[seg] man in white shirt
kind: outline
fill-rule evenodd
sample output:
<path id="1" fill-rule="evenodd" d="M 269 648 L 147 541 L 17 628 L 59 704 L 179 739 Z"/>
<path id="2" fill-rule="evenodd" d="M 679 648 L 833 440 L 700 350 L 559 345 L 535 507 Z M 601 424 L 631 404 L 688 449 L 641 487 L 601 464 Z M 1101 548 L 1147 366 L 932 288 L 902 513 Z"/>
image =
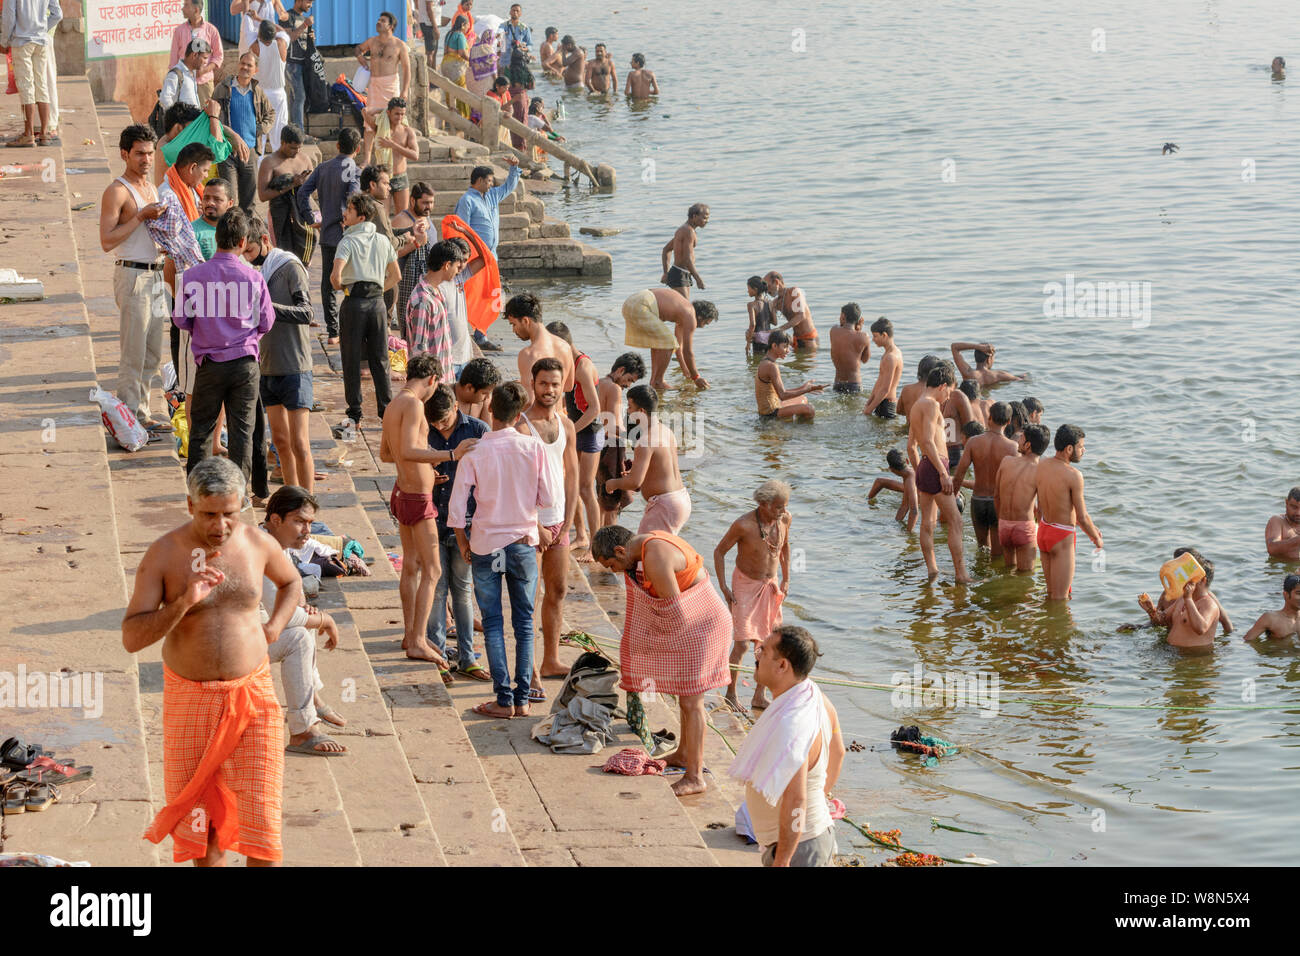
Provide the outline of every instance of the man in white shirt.
<path id="1" fill-rule="evenodd" d="M 178 101 L 200 108 L 197 75 L 206 63 L 211 51 L 209 43 L 201 37 L 194 37 L 186 47 L 185 55 L 179 63 L 168 71 L 159 94 L 159 102 L 165 112 Z"/>
<path id="2" fill-rule="evenodd" d="M 53 54 L 53 41 L 50 33 L 63 17 L 58 0 L 8 0 L 0 17 L 0 52 L 12 49 L 14 81 L 18 89 L 24 120 L 23 134 L 4 145 L 13 146 L 56 145 L 51 138 L 51 91 L 49 85 L 48 61 Z M 40 123 L 39 133 L 34 126 L 38 115 Z"/>

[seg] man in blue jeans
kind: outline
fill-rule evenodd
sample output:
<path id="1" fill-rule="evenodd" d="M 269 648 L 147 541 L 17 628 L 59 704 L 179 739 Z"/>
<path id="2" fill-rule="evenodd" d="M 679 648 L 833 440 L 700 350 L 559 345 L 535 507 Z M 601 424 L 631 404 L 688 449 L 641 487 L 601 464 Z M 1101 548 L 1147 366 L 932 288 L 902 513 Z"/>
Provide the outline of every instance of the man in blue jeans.
<path id="1" fill-rule="evenodd" d="M 441 573 L 437 586 L 427 631 L 429 642 L 449 661 L 446 645 L 448 635 L 446 605 L 450 596 L 458 644 L 458 671 L 461 676 L 482 681 L 491 680 L 489 674 L 478 662 L 474 647 L 474 586 L 470 566 L 463 558 L 455 532 L 447 527 L 446 520 L 449 513 L 451 494 L 459 463 L 453 460 L 436 466 L 437 473 L 447 478 L 434 486 L 433 499 L 438 514 L 436 519 Z M 459 411 L 455 393 L 450 385 L 442 384 L 425 403 L 425 416 L 429 424 L 428 443 L 433 450 L 455 449 L 465 438 L 481 438 L 489 429 L 487 423 Z M 466 506 L 466 523 L 472 523 L 476 501 L 471 493 Z"/>
<path id="2" fill-rule="evenodd" d="M 546 452 L 538 437 L 520 434 L 513 426 L 529 399 L 521 383 L 509 381 L 495 387 L 490 405 L 494 423 L 473 451 L 459 463 L 449 505 L 448 527 L 454 529 L 463 560 L 472 567 L 476 597 L 482 616 L 486 649 L 496 699 L 472 708 L 478 715 L 501 718 L 528 716 L 534 639 L 533 604 L 538 574 L 537 547 L 550 545 L 551 533 L 537 521 L 539 508 L 552 508 L 563 492 L 546 467 Z M 515 677 L 513 689 L 506 650 L 501 600 L 502 574 L 509 590 L 515 647 Z M 475 493 L 475 517 L 466 535 L 468 498 Z"/>
<path id="3" fill-rule="evenodd" d="M 288 31 L 289 41 L 286 63 L 286 78 L 290 93 L 290 122 L 300 130 L 305 129 L 305 116 L 306 94 L 304 73 L 310 66 L 310 53 L 315 44 L 314 17 L 309 14 L 314 0 L 297 0 L 289 10 L 281 24 Z"/>

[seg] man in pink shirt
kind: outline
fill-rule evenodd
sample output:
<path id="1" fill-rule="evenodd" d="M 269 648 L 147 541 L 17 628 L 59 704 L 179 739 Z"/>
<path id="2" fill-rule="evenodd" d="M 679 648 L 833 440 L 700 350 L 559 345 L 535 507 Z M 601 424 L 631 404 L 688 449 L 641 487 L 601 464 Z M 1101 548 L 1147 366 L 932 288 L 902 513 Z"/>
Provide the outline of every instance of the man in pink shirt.
<path id="1" fill-rule="evenodd" d="M 211 52 L 206 62 L 195 74 L 200 108 L 206 103 L 213 91 L 216 77 L 221 69 L 224 56 L 220 34 L 215 26 L 204 19 L 202 0 L 183 0 L 182 11 L 185 21 L 175 28 L 171 43 L 169 68 L 174 67 L 184 57 L 186 48 L 193 38 L 198 37 L 207 41 Z"/>
<path id="2" fill-rule="evenodd" d="M 455 530 L 462 557 L 471 567 L 484 630 L 484 640 L 496 699 L 472 708 L 479 715 L 502 718 L 528 716 L 534 639 L 533 606 L 538 574 L 536 546 L 549 547 L 552 533 L 538 522 L 538 508 L 551 508 L 561 499 L 562 491 L 546 466 L 546 452 L 537 436 L 520 434 L 513 426 L 529 399 L 521 384 L 513 381 L 496 386 L 491 397 L 493 428 L 458 465 L 450 500 L 447 526 Z M 513 632 L 515 637 L 515 682 L 513 690 L 505 644 L 501 594 L 502 573 L 509 591 Z M 473 492 L 477 507 L 467 533 L 466 507 Z"/>

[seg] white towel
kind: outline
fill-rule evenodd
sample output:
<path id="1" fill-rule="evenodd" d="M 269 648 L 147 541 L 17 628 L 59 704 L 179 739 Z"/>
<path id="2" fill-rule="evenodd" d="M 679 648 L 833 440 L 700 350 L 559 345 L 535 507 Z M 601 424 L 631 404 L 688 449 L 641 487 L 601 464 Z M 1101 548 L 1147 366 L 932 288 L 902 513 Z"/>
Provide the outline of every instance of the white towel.
<path id="1" fill-rule="evenodd" d="M 752 786 L 771 805 L 775 806 L 800 766 L 805 763 L 818 734 L 828 741 L 830 735 L 830 724 L 822 693 L 811 679 L 806 678 L 777 697 L 763 712 L 747 735 L 728 771 L 729 776 Z"/>

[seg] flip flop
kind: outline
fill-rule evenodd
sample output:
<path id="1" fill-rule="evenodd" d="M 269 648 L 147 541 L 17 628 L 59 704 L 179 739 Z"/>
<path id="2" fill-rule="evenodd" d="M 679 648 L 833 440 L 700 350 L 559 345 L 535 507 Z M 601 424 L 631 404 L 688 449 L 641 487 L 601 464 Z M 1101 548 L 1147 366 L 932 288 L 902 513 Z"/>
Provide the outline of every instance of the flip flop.
<path id="1" fill-rule="evenodd" d="M 445 686 L 454 684 L 454 677 L 449 669 L 440 669 L 439 674 Z"/>
<path id="2" fill-rule="evenodd" d="M 60 793 L 57 787 L 48 783 L 38 783 L 28 786 L 26 793 L 25 811 L 30 812 L 41 812 L 60 799 Z"/>
<path id="3" fill-rule="evenodd" d="M 6 766 L 20 770 L 25 769 L 34 761 L 41 757 L 51 757 L 52 753 L 42 749 L 40 744 L 25 744 L 20 738 L 12 737 L 0 744 L 0 765 Z"/>
<path id="4" fill-rule="evenodd" d="M 529 703 L 542 703 L 546 701 L 546 695 L 544 689 L 539 687 L 530 687 L 529 694 Z"/>
<path id="5" fill-rule="evenodd" d="M 311 756 L 330 757 L 337 757 L 346 755 L 348 751 L 324 751 L 316 749 L 316 745 L 322 742 L 338 743 L 334 739 L 324 734 L 315 734 L 302 743 L 291 745 L 285 748 L 286 753 L 297 753 Z"/>
<path id="6" fill-rule="evenodd" d="M 34 142 L 8 142 L 3 145 L 7 148 L 35 148 L 38 143 Z M 17 813 L 22 811 L 13 811 Z M 10 812 L 7 809 L 6 812 Z"/>
<path id="7" fill-rule="evenodd" d="M 472 708 L 472 712 L 478 715 L 500 719 L 513 719 L 513 708 L 509 708 L 511 712 L 506 714 L 500 714 L 487 712 L 483 708 L 495 706 L 495 702 L 485 702 Z"/>
<path id="8" fill-rule="evenodd" d="M 322 720 L 340 727 L 344 726 L 346 722 L 342 716 L 330 706 L 326 705 L 322 705 L 315 708 L 318 717 Z"/>
<path id="9" fill-rule="evenodd" d="M 458 672 L 464 677 L 479 681 L 488 682 L 492 679 L 490 675 L 481 665 L 474 664 L 466 668 L 460 668 Z"/>
<path id="10" fill-rule="evenodd" d="M 93 772 L 93 766 L 77 766 L 71 763 L 65 764 L 58 763 L 48 757 L 42 756 L 33 761 L 32 765 L 18 775 L 19 779 L 31 783 L 55 782 L 61 784 L 80 782 L 91 777 Z"/>

